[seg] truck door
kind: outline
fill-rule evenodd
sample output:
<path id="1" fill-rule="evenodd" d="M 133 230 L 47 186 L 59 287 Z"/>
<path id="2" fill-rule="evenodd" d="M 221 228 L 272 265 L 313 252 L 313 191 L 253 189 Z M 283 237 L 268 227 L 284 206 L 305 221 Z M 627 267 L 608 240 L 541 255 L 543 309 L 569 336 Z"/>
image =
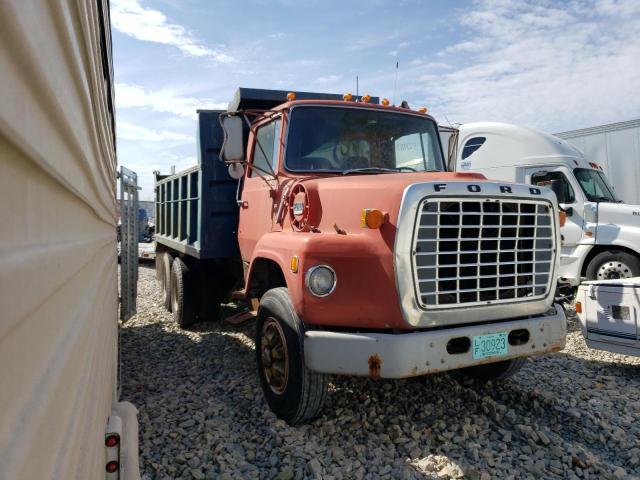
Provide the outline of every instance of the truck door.
<path id="1" fill-rule="evenodd" d="M 547 167 L 541 166 L 542 167 L 529 168 L 526 170 L 525 181 L 530 184 L 549 187 L 551 180 L 560 180 L 564 188 L 565 197 L 559 206 L 567 212 L 566 224 L 561 228 L 562 242 L 562 247 L 574 247 L 579 243 L 583 236 L 584 223 L 582 218 L 583 212 L 582 206 L 577 197 L 576 192 L 580 190 L 577 185 L 573 185 L 570 179 L 574 178 L 566 172 L 566 168 L 559 166 L 551 166 Z"/>
<path id="2" fill-rule="evenodd" d="M 250 259 L 260 237 L 272 230 L 274 200 L 277 196 L 277 182 L 272 172 L 277 171 L 280 152 L 281 119 L 278 118 L 258 127 L 249 150 L 250 165 L 246 172 L 241 197 L 241 207 L 239 225 L 239 241 L 242 257 L 245 261 Z"/>

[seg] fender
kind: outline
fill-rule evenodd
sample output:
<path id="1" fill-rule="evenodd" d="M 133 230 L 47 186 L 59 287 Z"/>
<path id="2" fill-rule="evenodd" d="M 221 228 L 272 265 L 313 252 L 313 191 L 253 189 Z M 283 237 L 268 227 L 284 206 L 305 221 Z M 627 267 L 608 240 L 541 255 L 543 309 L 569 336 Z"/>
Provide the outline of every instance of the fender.
<path id="1" fill-rule="evenodd" d="M 251 280 L 255 260 L 265 258 L 276 262 L 282 270 L 296 312 L 305 323 L 366 328 L 392 328 L 405 329 L 409 327 L 402 318 L 396 289 L 391 247 L 373 236 L 362 233 L 350 233 L 272 232 L 261 237 L 254 251 L 247 279 L 247 286 Z M 319 298 L 310 294 L 305 288 L 305 273 L 312 267 L 319 264 L 328 264 L 335 270 L 338 279 L 336 289 L 330 296 Z M 299 258 L 298 273 L 292 272 L 290 267 L 292 255 Z M 376 298 L 378 302 L 372 302 L 371 298 Z"/>

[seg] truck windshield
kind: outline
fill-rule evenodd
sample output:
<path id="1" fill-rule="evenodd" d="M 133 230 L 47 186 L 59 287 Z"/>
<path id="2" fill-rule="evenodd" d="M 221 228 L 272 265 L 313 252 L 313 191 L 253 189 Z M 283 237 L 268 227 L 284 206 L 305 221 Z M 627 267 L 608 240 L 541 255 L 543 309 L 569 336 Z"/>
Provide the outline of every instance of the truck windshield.
<path id="1" fill-rule="evenodd" d="M 285 160 L 287 170 L 298 172 L 316 171 L 350 173 L 378 173 L 388 171 L 443 171 L 443 162 L 435 121 L 414 115 L 360 108 L 328 107 L 299 107 L 293 109 L 290 115 Z"/>
<path id="2" fill-rule="evenodd" d="M 596 170 L 581 168 L 574 168 L 574 174 L 578 181 L 588 200 L 594 202 L 621 202 L 616 196 L 613 188 L 609 183 L 604 173 Z"/>

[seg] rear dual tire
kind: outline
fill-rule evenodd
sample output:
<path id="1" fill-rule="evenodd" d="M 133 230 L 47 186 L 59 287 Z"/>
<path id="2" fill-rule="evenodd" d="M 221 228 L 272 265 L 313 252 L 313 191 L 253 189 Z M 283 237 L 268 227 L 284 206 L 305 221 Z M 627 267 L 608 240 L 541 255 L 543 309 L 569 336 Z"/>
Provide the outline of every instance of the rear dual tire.
<path id="1" fill-rule="evenodd" d="M 191 273 L 185 263 L 179 258 L 175 258 L 172 264 L 171 271 L 170 296 L 171 302 L 171 311 L 175 322 L 182 328 L 186 328 L 190 327 L 197 321 L 195 308 L 196 302 L 194 296 L 194 290 L 191 284 L 193 281 Z"/>

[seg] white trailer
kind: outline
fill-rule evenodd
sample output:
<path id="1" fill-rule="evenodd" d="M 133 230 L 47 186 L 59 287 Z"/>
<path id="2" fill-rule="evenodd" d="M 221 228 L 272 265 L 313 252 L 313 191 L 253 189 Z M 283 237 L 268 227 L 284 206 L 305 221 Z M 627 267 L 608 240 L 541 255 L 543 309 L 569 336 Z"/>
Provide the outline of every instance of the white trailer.
<path id="1" fill-rule="evenodd" d="M 483 173 L 487 178 L 492 179 L 554 187 L 561 207 L 566 212 L 566 223 L 561 227 L 562 242 L 559 278 L 563 282 L 575 287 L 584 278 L 595 280 L 622 278 L 640 276 L 640 207 L 622 203 L 607 178 L 602 166 L 585 156 L 571 144 L 557 137 L 519 126 L 501 123 L 483 122 L 466 124 L 441 132 L 442 137 L 448 137 L 449 153 L 449 168 L 453 170 Z"/>
<path id="2" fill-rule="evenodd" d="M 640 154 L 640 119 L 554 134 L 567 141 L 579 149 L 589 160 L 597 163 L 602 166 L 604 171 L 616 190 L 617 195 L 625 202 L 629 204 L 640 205 Z"/>
<path id="3" fill-rule="evenodd" d="M 136 407 L 119 399 L 118 346 L 118 272 L 116 250 L 116 162 L 114 97 L 108 0 L 67 0 L 45 1 L 2 0 L 0 8 L 0 258 L 0 479 L 112 479 L 129 480 L 139 478 Z M 135 292 L 135 270 L 123 277 L 122 314 L 131 314 L 131 292 Z"/>

